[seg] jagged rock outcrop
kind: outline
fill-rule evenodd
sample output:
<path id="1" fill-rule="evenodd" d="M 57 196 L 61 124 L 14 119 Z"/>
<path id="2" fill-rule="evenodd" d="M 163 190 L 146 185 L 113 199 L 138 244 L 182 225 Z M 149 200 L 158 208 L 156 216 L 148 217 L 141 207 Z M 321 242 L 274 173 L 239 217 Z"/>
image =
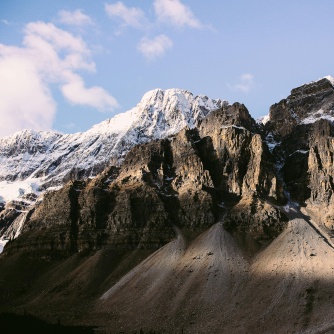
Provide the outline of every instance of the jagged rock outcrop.
<path id="1" fill-rule="evenodd" d="M 333 132 L 330 120 L 333 104 L 333 84 L 330 78 L 325 78 L 293 90 L 288 98 L 271 107 L 269 121 L 264 128 L 264 140 L 260 137 L 261 130 L 243 105 L 236 103 L 230 106 L 223 102 L 218 110 L 212 111 L 218 102 L 195 99 L 184 91 L 166 96 L 159 89 L 143 99 L 143 114 L 139 117 L 146 125 L 144 132 L 157 133 L 152 137 L 159 137 L 163 130 L 172 135 L 168 138 L 148 142 L 131 149 L 120 166 L 109 167 L 97 179 L 71 183 L 58 192 L 51 192 L 45 195 L 45 200 L 37 205 L 22 230 L 33 235 L 41 228 L 49 230 L 48 237 L 36 244 L 26 238 L 8 244 L 7 249 L 38 248 L 59 252 L 74 252 L 86 249 L 96 249 L 110 245 L 114 247 L 127 247 L 158 248 L 175 236 L 175 227 L 192 230 L 203 230 L 224 216 L 226 228 L 237 236 L 245 235 L 259 245 L 275 238 L 283 229 L 287 219 L 280 206 L 286 203 L 285 189 L 290 199 L 304 205 L 308 203 L 326 203 L 326 207 L 330 208 L 332 195 L 331 144 L 329 137 Z M 180 114 L 187 119 L 188 126 L 175 135 L 167 119 L 175 114 L 176 107 L 182 110 Z M 7 209 L 3 213 L 3 225 L 8 225 L 6 214 L 10 216 L 18 214 Z M 158 115 L 164 108 L 167 115 L 163 123 Z M 331 224 L 331 211 L 327 208 L 328 223 Z M 179 93 L 184 97 L 174 100 Z M 160 125 L 155 131 L 152 124 Z"/>
<path id="2" fill-rule="evenodd" d="M 243 105 L 236 104 L 211 113 L 201 124 L 199 128 L 185 128 L 177 134 L 166 139 L 158 140 L 134 147 L 127 155 L 120 167 L 112 167 L 93 180 L 71 182 L 59 191 L 47 193 L 24 227 L 22 236 L 7 245 L 6 252 L 11 252 L 18 249 L 39 250 L 45 249 L 51 254 L 72 252 L 110 247 L 135 249 L 140 248 L 158 248 L 175 238 L 175 228 L 185 229 L 191 234 L 211 226 L 224 215 L 229 231 L 245 234 L 259 242 L 270 240 L 282 230 L 286 219 L 277 207 L 271 203 L 284 203 L 284 197 L 281 185 L 275 174 L 275 170 L 271 155 L 259 135 L 250 131 L 256 129 L 256 125 Z M 259 213 L 250 212 L 248 202 L 257 207 Z"/>
<path id="3" fill-rule="evenodd" d="M 273 138 L 276 144 L 273 151 L 284 182 L 292 200 L 306 207 L 308 211 L 316 221 L 333 229 L 332 195 L 334 190 L 333 183 L 334 172 L 332 166 L 333 158 L 334 114 L 334 78 L 326 77 L 317 81 L 302 86 L 291 91 L 291 96 L 270 107 L 269 122 L 265 124 L 266 136 Z"/>
<path id="4" fill-rule="evenodd" d="M 60 187 L 70 180 L 82 180 L 96 176 L 108 166 L 120 164 L 130 149 L 136 145 L 145 143 L 155 139 L 161 139 L 177 133 L 186 126 L 193 128 L 212 111 L 228 105 L 227 101 L 214 100 L 204 96 L 195 96 L 189 91 L 177 89 L 164 90 L 156 89 L 145 94 L 139 104 L 132 109 L 94 126 L 86 132 L 67 135 L 51 132 L 38 132 L 30 130 L 25 130 L 4 138 L 0 139 L 0 209 L 13 200 L 18 200 L 26 203 L 23 211 L 30 210 L 33 201 L 24 199 L 29 195 L 42 195 L 46 190 Z M 13 215 L 6 217 L 7 209 L 2 215 L 6 223 L 0 224 L 0 240 L 8 237 L 9 233 L 5 226 L 12 230 L 14 226 L 7 225 Z"/>
<path id="5" fill-rule="evenodd" d="M 269 114 L 270 120 L 267 125 L 268 131 L 273 131 L 281 137 L 285 137 L 293 131 L 297 125 L 304 124 L 309 124 L 315 121 L 317 118 L 334 119 L 334 90 L 333 85 L 334 81 L 332 77 L 326 77 L 314 82 L 309 83 L 297 88 L 293 89 L 288 97 L 271 106 Z"/>
<path id="6" fill-rule="evenodd" d="M 333 161 L 334 151 L 334 125 L 326 120 L 320 120 L 314 124 L 313 135 L 310 141 L 310 148 L 308 158 L 308 186 L 310 190 L 310 195 L 307 202 L 308 206 L 317 220 L 332 230 L 334 230 L 334 213 L 333 208 L 334 200 L 333 196 L 334 192 L 334 185 L 333 181 L 334 175 Z"/>

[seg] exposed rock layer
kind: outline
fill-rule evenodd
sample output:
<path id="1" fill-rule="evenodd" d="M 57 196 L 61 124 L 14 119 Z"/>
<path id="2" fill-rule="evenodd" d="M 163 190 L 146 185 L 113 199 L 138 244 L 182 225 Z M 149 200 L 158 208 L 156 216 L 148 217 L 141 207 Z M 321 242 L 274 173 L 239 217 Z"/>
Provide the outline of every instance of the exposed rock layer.
<path id="1" fill-rule="evenodd" d="M 317 81 L 304 85 L 291 91 L 291 95 L 270 108 L 270 120 L 265 126 L 265 137 L 273 137 L 277 144 L 273 151 L 279 169 L 287 190 L 292 200 L 304 206 L 313 212 L 314 219 L 330 228 L 334 227 L 332 223 L 334 218 L 332 208 L 334 203 L 332 196 L 334 189 L 333 179 L 334 175 L 333 165 L 334 107 L 334 95 L 333 78 L 327 77 Z M 315 214 L 316 210 L 320 213 Z"/>
<path id="2" fill-rule="evenodd" d="M 226 219 L 226 225 L 230 231 L 246 234 L 258 244 L 276 237 L 282 230 L 287 217 L 273 204 L 284 203 L 284 197 L 281 184 L 275 173 L 275 169 L 270 152 L 262 141 L 260 135 L 252 132 L 256 130 L 256 125 L 243 105 L 235 104 L 212 113 L 202 122 L 198 129 L 185 128 L 175 136 L 134 147 L 129 153 L 120 167 L 109 167 L 99 176 L 92 180 L 71 182 L 59 191 L 47 193 L 24 226 L 22 236 L 7 245 L 6 252 L 11 252 L 22 249 L 42 251 L 47 250 L 52 254 L 67 254 L 78 251 L 99 249 L 105 246 L 130 249 L 143 248 L 157 249 L 175 237 L 175 227 L 191 231 L 202 231 L 213 224 L 223 215 Z"/>

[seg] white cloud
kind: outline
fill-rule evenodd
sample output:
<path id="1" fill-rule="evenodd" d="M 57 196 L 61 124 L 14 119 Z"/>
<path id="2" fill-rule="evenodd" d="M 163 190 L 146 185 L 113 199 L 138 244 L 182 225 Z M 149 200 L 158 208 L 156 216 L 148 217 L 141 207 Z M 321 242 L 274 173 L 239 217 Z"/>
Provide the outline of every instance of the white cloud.
<path id="1" fill-rule="evenodd" d="M 84 41 L 79 37 L 77 37 L 66 31 L 58 28 L 53 24 L 39 21 L 37 22 L 33 22 L 26 25 L 25 32 L 24 45 L 31 48 L 36 48 L 38 41 L 46 43 L 49 43 L 50 48 L 52 48 L 56 51 L 63 49 L 70 52 L 75 52 L 85 54 L 89 54 L 89 50 L 86 45 Z M 47 46 L 44 44 L 43 48 Z"/>
<path id="2" fill-rule="evenodd" d="M 6 25 L 10 25 L 9 24 L 8 20 L 4 19 L 1 19 L 1 22 Z"/>
<path id="3" fill-rule="evenodd" d="M 165 54 L 166 50 L 172 48 L 173 44 L 172 40 L 165 35 L 161 34 L 152 39 L 144 38 L 141 40 L 138 46 L 138 49 L 147 59 L 152 60 L 156 58 Z"/>
<path id="4" fill-rule="evenodd" d="M 186 26 L 199 29 L 203 28 L 203 24 L 197 19 L 189 7 L 185 6 L 180 0 L 154 0 L 154 6 L 155 12 L 159 21 L 170 24 L 177 27 L 181 27 Z"/>
<path id="5" fill-rule="evenodd" d="M 83 13 L 81 9 L 78 9 L 74 11 L 73 12 L 65 10 L 61 10 L 58 12 L 58 16 L 59 22 L 68 25 L 79 26 L 92 25 L 93 23 L 92 19 L 87 15 Z"/>
<path id="6" fill-rule="evenodd" d="M 56 109 L 56 104 L 50 92 L 50 84 L 58 86 L 66 99 L 71 103 L 93 107 L 101 111 L 109 111 L 117 106 L 117 101 L 104 89 L 96 86 L 86 88 L 84 81 L 77 71 L 82 70 L 90 72 L 95 72 L 95 64 L 91 59 L 90 50 L 82 39 L 63 30 L 50 23 L 38 22 L 32 22 L 25 27 L 22 47 L 14 47 L 0 44 L 0 115 L 1 119 L 0 132 L 0 137 L 25 128 L 42 130 L 51 128 Z"/>
<path id="7" fill-rule="evenodd" d="M 78 76 L 72 80 L 61 87 L 62 94 L 73 104 L 85 105 L 90 106 L 96 108 L 101 111 L 110 111 L 117 107 L 117 102 L 107 91 L 100 87 L 96 86 L 86 88 L 82 79 Z"/>
<path id="8" fill-rule="evenodd" d="M 241 74 L 239 83 L 238 83 L 234 85 L 228 85 L 232 90 L 239 91 L 245 93 L 249 93 L 252 89 L 254 86 L 254 77 L 252 74 L 248 73 L 247 73 L 242 75 Z"/>
<path id="9" fill-rule="evenodd" d="M 124 27 L 128 26 L 136 28 L 142 28 L 147 24 L 147 20 L 146 19 L 145 14 L 140 8 L 132 7 L 126 7 L 120 0 L 119 2 L 111 4 L 105 4 L 105 11 L 110 18 L 116 18 L 114 17 L 121 19 L 122 23 L 123 28 Z"/>
<path id="10" fill-rule="evenodd" d="M 1 119 L 0 126 L 0 135 L 4 136 L 26 128 L 29 129 L 42 130 L 51 129 L 53 120 L 56 110 L 56 104 L 52 98 L 49 90 L 36 71 L 36 68 L 30 60 L 20 55 L 20 52 L 16 52 L 16 55 L 5 56 L 0 58 L 0 115 Z M 2 49 L 0 45 L 0 54 Z"/>

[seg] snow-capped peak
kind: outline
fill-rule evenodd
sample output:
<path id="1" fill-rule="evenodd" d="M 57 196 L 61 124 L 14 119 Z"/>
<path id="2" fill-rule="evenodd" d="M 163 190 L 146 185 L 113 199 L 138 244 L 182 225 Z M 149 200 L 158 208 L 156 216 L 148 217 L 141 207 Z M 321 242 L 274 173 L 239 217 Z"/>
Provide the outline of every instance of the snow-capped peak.
<path id="1" fill-rule="evenodd" d="M 0 198 L 4 202 L 19 198 L 31 191 L 37 192 L 35 185 L 40 185 L 40 190 L 59 185 L 71 178 L 78 178 L 91 177 L 102 171 L 110 161 L 114 164 L 119 163 L 133 146 L 155 139 L 163 138 L 176 133 L 186 126 L 194 127 L 198 121 L 214 110 L 221 108 L 227 101 L 214 100 L 204 96 L 194 96 L 190 91 L 179 89 L 156 89 L 146 93 L 138 104 L 134 108 L 94 126 L 86 132 L 71 134 L 62 134 L 55 132 L 25 130 L 0 139 Z"/>
<path id="2" fill-rule="evenodd" d="M 0 146 L 2 142 L 18 141 L 23 140 L 21 141 L 26 141 L 27 139 L 32 140 L 38 140 L 39 138 L 43 138 L 44 140 L 48 140 L 62 135 L 61 133 L 54 131 L 39 131 L 28 129 L 23 129 L 25 130 L 18 131 L 10 135 L 0 138 Z"/>
<path id="3" fill-rule="evenodd" d="M 317 80 L 313 81 L 311 81 L 305 84 L 304 86 L 312 85 L 320 81 L 325 79 L 328 80 L 334 87 L 334 79 L 331 75 L 327 75 L 327 76 L 322 77 Z"/>
<path id="4" fill-rule="evenodd" d="M 164 127 L 163 121 L 168 121 L 171 117 L 175 122 L 179 116 L 183 120 L 182 124 L 173 124 L 173 128 L 177 127 L 177 131 L 182 129 L 178 127 L 193 126 L 196 121 L 204 117 L 211 111 L 222 107 L 227 102 L 219 99 L 214 100 L 202 95 L 194 96 L 189 90 L 175 89 L 169 89 L 165 90 L 159 89 L 154 89 L 144 94 L 140 102 L 133 108 L 128 111 L 119 114 L 94 126 L 84 134 L 97 134 L 106 133 L 123 134 L 140 123 L 147 122 L 151 123 L 151 127 L 159 125 Z M 142 128 L 149 124 L 141 124 Z M 171 127 L 170 132 L 175 132 Z"/>
<path id="5" fill-rule="evenodd" d="M 334 78 L 332 76 L 328 75 L 328 76 L 323 77 L 323 79 L 326 79 L 331 82 L 331 83 L 334 87 Z"/>

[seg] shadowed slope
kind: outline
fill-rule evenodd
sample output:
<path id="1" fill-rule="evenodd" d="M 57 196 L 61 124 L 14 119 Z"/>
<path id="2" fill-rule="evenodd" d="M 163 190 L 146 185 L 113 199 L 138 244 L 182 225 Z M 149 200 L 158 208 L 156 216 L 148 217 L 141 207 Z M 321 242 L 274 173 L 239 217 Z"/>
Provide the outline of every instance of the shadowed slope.
<path id="1" fill-rule="evenodd" d="M 251 279 L 246 286 L 244 291 L 239 295 L 239 309 L 234 320 L 238 323 L 243 332 L 252 333 L 294 333 L 301 332 L 311 325 L 315 328 L 321 324 L 331 321 L 331 313 L 333 309 L 334 284 L 334 254 L 333 250 L 324 239 L 305 219 L 297 218 L 289 222 L 288 228 L 262 252 L 255 259 L 251 266 Z"/>
<path id="2" fill-rule="evenodd" d="M 317 328 L 316 324 L 326 327 L 331 325 L 330 313 L 333 308 L 334 284 L 334 251 L 318 233 L 304 219 L 298 218 L 289 222 L 288 228 L 274 241 L 248 264 L 230 234 L 222 228 L 222 224 L 218 223 L 200 236 L 186 248 L 181 236 L 155 253 L 133 270 L 103 295 L 97 308 L 109 330 L 123 330 L 128 331 L 140 328 L 164 330 L 171 333 L 183 330 L 199 333 L 281 333 L 285 332 L 296 333 L 311 327 Z"/>
<path id="3" fill-rule="evenodd" d="M 222 307 L 224 300 L 233 300 L 238 293 L 248 274 L 248 265 L 231 235 L 224 230 L 221 223 L 217 223 L 206 232 L 201 235 L 186 248 L 183 238 L 179 233 L 178 238 L 153 254 L 146 260 L 128 274 L 117 284 L 104 294 L 98 304 L 98 310 L 107 313 L 111 311 L 115 317 L 119 319 L 119 328 L 128 330 L 142 327 L 153 328 L 157 327 L 169 330 L 173 329 L 180 330 L 190 325 L 198 331 L 206 332 L 207 328 L 205 324 L 208 317 L 217 316 L 222 312 L 227 312 Z M 131 323 L 123 322 L 124 317 L 130 317 Z M 110 326 L 114 328 L 116 324 L 112 322 Z M 231 316 L 233 309 L 229 310 Z"/>

